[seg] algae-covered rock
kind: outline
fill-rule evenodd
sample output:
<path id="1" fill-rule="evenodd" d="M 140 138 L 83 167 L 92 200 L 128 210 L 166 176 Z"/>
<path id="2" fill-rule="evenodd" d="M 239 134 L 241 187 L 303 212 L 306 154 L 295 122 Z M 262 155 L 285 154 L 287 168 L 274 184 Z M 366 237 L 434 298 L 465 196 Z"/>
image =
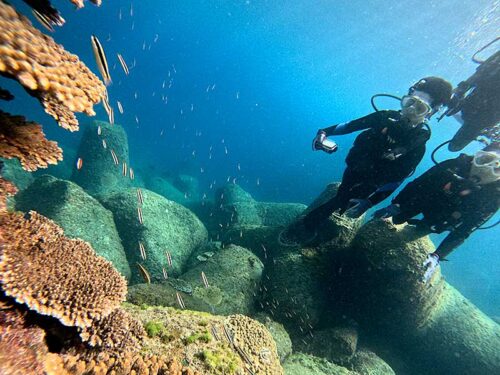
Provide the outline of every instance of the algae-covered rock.
<path id="1" fill-rule="evenodd" d="M 325 359 L 302 353 L 294 353 L 286 359 L 283 365 L 284 370 L 286 375 L 357 375 L 357 373 L 330 362 Z"/>
<path id="2" fill-rule="evenodd" d="M 424 233 L 411 226 L 396 226 L 381 220 L 374 220 L 363 226 L 354 240 L 351 250 L 352 259 L 351 264 L 345 263 L 345 272 L 336 280 L 338 296 L 349 306 L 351 313 L 364 329 L 374 335 L 382 333 L 398 348 L 402 348 L 414 365 L 429 374 L 487 374 L 500 373 L 500 327 L 444 281 L 438 270 L 428 284 L 421 281 L 425 271 L 422 265 L 428 254 L 434 251 L 434 247 Z"/>
<path id="3" fill-rule="evenodd" d="M 325 329 L 315 331 L 313 337 L 308 340 L 306 345 L 300 345 L 303 343 L 299 340 L 299 350 L 320 357 L 324 358 L 331 362 L 342 365 L 345 365 L 353 357 L 356 352 L 358 340 L 358 331 L 353 327 L 337 327 L 333 328 Z"/>
<path id="4" fill-rule="evenodd" d="M 142 352 L 151 355 L 168 353 L 172 358 L 180 361 L 201 374 L 225 375 L 250 373 L 272 375 L 282 375 L 283 371 L 280 365 L 275 343 L 270 333 L 259 323 L 243 315 L 232 315 L 227 317 L 217 316 L 206 313 L 160 307 L 139 307 L 134 305 L 126 304 L 124 308 L 143 324 L 148 335 L 143 342 Z"/>
<path id="5" fill-rule="evenodd" d="M 190 200 L 187 195 L 179 190 L 167 179 L 161 176 L 155 175 L 146 175 L 144 178 L 146 188 L 170 200 L 185 206 L 189 204 Z"/>
<path id="6" fill-rule="evenodd" d="M 184 194 L 185 194 L 188 199 L 193 200 L 198 200 L 200 196 L 199 182 L 196 177 L 184 174 L 178 174 L 173 180 L 174 186 Z"/>
<path id="7" fill-rule="evenodd" d="M 206 261 L 197 265 L 182 275 L 182 279 L 192 284 L 194 288 L 204 288 L 200 272 L 204 272 L 210 286 L 216 287 L 222 292 L 222 301 L 217 305 L 210 305 L 205 298 L 199 297 L 209 305 L 211 310 L 223 315 L 238 313 L 249 315 L 253 312 L 254 306 L 254 297 L 258 290 L 264 266 L 261 261 L 253 253 L 246 249 L 235 245 L 229 245 L 217 252 Z"/>
<path id="8" fill-rule="evenodd" d="M 60 145 L 63 150 L 63 160 L 58 162 L 56 165 L 50 165 L 45 169 L 40 169 L 34 172 L 35 177 L 47 174 L 63 180 L 71 180 L 72 173 L 76 168 L 76 163 L 78 158 L 77 154 L 77 150 L 73 147 L 66 145 Z"/>
<path id="9" fill-rule="evenodd" d="M 366 349 L 359 349 L 350 361 L 348 367 L 354 371 L 361 375 L 395 375 L 394 371 L 387 363 L 374 353 Z"/>
<path id="10" fill-rule="evenodd" d="M 2 176 L 9 181 L 15 184 L 18 190 L 22 190 L 29 186 L 32 182 L 34 178 L 32 173 L 24 170 L 21 165 L 18 159 L 8 159 L 0 158 L 0 163 L 2 164 L 1 173 Z"/>
<path id="11" fill-rule="evenodd" d="M 279 227 L 275 227 L 258 225 L 242 225 L 244 226 L 231 227 L 225 231 L 221 236 L 221 239 L 224 244 L 235 244 L 247 248 L 260 258 L 263 263 L 266 263 L 274 257 L 283 252 L 283 247 L 279 242 L 279 234 L 283 228 Z"/>
<path id="12" fill-rule="evenodd" d="M 233 184 L 228 184 L 216 192 L 216 206 L 220 208 L 218 214 L 220 217 L 220 221 L 224 227 L 230 226 L 253 225 L 262 225 L 262 219 L 260 216 L 257 201 L 247 192 L 242 189 L 239 185 Z"/>
<path id="13" fill-rule="evenodd" d="M 201 263 L 205 263 L 224 247 L 220 241 L 209 241 L 196 249 L 191 255 L 186 265 L 186 269 L 190 269 L 200 264 Z"/>
<path id="14" fill-rule="evenodd" d="M 290 338 L 283 325 L 273 320 L 267 314 L 259 313 L 252 317 L 263 324 L 271 334 L 276 344 L 278 353 L 281 363 L 292 353 L 292 343 Z"/>
<path id="15" fill-rule="evenodd" d="M 117 228 L 127 253 L 130 263 L 135 265 L 132 268 L 132 283 L 142 282 L 142 278 L 135 264 L 140 263 L 149 273 L 152 281 L 160 281 L 164 279 L 163 268 L 170 275 L 175 277 L 181 274 L 190 255 L 197 247 L 203 245 L 207 240 L 207 232 L 203 225 L 194 214 L 184 207 L 153 192 L 143 189 L 141 191 L 143 203 L 139 203 L 136 189 L 131 188 L 124 191 L 112 193 L 108 195 L 100 196 L 103 205 L 113 213 Z M 167 252 L 171 255 L 172 265 L 170 268 L 167 260 Z M 139 220 L 139 207 L 142 211 L 143 224 Z M 141 245 L 144 249 L 144 254 L 141 255 Z"/>
<path id="16" fill-rule="evenodd" d="M 304 212 L 307 207 L 306 205 L 298 203 L 285 203 L 263 202 L 258 202 L 257 207 L 259 215 L 262 219 L 262 224 L 265 226 L 272 226 L 285 227 L 291 223 Z"/>
<path id="17" fill-rule="evenodd" d="M 16 196 L 16 209 L 24 212 L 34 210 L 51 219 L 63 228 L 65 235 L 71 238 L 79 238 L 89 242 L 97 254 L 111 261 L 121 274 L 130 280 L 131 272 L 124 249 L 114 222 L 112 213 L 106 209 L 95 199 L 88 194 L 80 187 L 72 182 L 58 179 L 48 175 L 44 175 L 35 179 L 29 187 Z"/>
<path id="18" fill-rule="evenodd" d="M 130 164 L 129 160 L 128 141 L 126 133 L 123 127 L 117 124 L 112 125 L 102 121 L 95 121 L 84 127 L 82 138 L 77 153 L 77 158 L 81 158 L 83 163 L 81 169 L 74 169 L 72 175 L 71 180 L 75 182 L 82 187 L 89 193 L 94 196 L 112 191 L 121 190 L 131 186 L 131 180 L 129 177 L 129 168 Z M 126 176 L 124 176 L 124 168 L 126 171 Z M 113 153 L 116 157 L 116 161 L 114 160 Z"/>

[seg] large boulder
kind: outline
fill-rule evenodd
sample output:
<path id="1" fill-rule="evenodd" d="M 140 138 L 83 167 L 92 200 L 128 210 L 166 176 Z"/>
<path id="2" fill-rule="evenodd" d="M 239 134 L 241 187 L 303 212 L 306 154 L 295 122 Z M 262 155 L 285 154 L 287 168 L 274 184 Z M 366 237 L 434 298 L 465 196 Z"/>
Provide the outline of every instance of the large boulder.
<path id="1" fill-rule="evenodd" d="M 269 316 L 263 313 L 259 313 L 252 317 L 263 324 L 271 334 L 273 338 L 276 343 L 278 353 L 281 363 L 292 353 L 292 343 L 290 338 L 283 325 L 275 321 Z"/>
<path id="2" fill-rule="evenodd" d="M 247 192 L 238 185 L 234 184 L 227 184 L 216 192 L 216 205 L 219 209 L 218 215 L 220 216 L 220 221 L 224 227 L 232 226 L 259 225 L 263 225 L 262 221 L 256 200 Z"/>
<path id="3" fill-rule="evenodd" d="M 283 367 L 286 375 L 358 375 L 358 374 L 338 365 L 331 363 L 325 359 L 302 353 L 294 353 L 285 360 Z"/>
<path id="4" fill-rule="evenodd" d="M 84 127 L 82 138 L 77 153 L 77 158 L 81 158 L 83 162 L 81 169 L 74 169 L 72 175 L 71 180 L 75 182 L 82 187 L 89 193 L 94 196 L 124 189 L 131 186 L 128 141 L 126 133 L 123 127 L 117 124 L 112 125 L 102 121 L 95 121 Z M 116 157 L 114 161 L 113 152 Z"/>
<path id="5" fill-rule="evenodd" d="M 29 186 L 33 181 L 34 178 L 32 173 L 24 170 L 21 165 L 18 159 L 8 159 L 0 158 L 0 164 L 3 166 L 0 168 L 1 176 L 14 184 L 18 190 L 22 190 Z"/>
<path id="6" fill-rule="evenodd" d="M 34 172 L 34 176 L 40 176 L 44 174 L 48 174 L 60 179 L 67 180 L 71 180 L 72 173 L 76 168 L 76 163 L 78 158 L 76 149 L 68 145 L 60 145 L 63 150 L 63 160 L 58 162 L 56 165 L 50 165 L 45 169 L 40 169 Z"/>
<path id="7" fill-rule="evenodd" d="M 254 301 L 259 289 L 261 279 L 264 267 L 261 261 L 253 253 L 246 249 L 235 245 L 229 245 L 218 251 L 212 256 L 192 268 L 182 275 L 182 279 L 190 283 L 194 286 L 193 295 L 201 299 L 205 299 L 204 294 L 205 293 L 201 277 L 201 272 L 204 272 L 210 286 L 219 289 L 221 293 L 221 299 L 217 305 L 208 303 L 217 314 L 227 315 L 236 313 L 250 315 L 254 310 Z"/>
<path id="8" fill-rule="evenodd" d="M 144 177 L 145 187 L 150 190 L 168 199 L 180 204 L 184 206 L 188 205 L 190 201 L 187 195 L 179 190 L 167 179 L 161 176 L 155 175 L 146 175 Z"/>
<path id="9" fill-rule="evenodd" d="M 122 191 L 100 196 L 102 204 L 113 213 L 116 225 L 131 264 L 140 264 L 148 271 L 152 281 L 158 282 L 164 279 L 163 268 L 170 275 L 174 277 L 178 276 L 184 271 L 184 267 L 192 252 L 198 247 L 206 243 L 207 239 L 207 232 L 200 220 L 188 209 L 155 193 L 145 189 L 141 189 L 143 204 L 138 201 L 138 189 L 131 188 Z M 137 283 L 143 280 L 138 267 L 133 267 L 132 283 Z M 172 266 L 168 265 L 166 253 L 171 254 Z M 141 244 L 145 249 L 146 260 L 141 255 Z M 142 211 L 143 223 L 139 222 L 139 211 Z"/>
<path id="10" fill-rule="evenodd" d="M 393 369 L 383 360 L 373 352 L 367 349 L 361 348 L 355 354 L 352 359 L 351 358 L 347 367 L 361 375 L 396 375 Z"/>
<path id="11" fill-rule="evenodd" d="M 98 255 L 102 256 L 112 262 L 115 267 L 128 279 L 132 276 L 128 261 L 114 222 L 112 213 L 103 207 L 99 202 L 84 191 L 81 187 L 69 181 L 61 180 L 49 175 L 44 175 L 39 177 L 25 190 L 16 195 L 16 209 L 24 212 L 33 210 L 51 219 L 63 228 L 66 236 L 72 238 L 79 238 L 89 242 Z"/>
<path id="12" fill-rule="evenodd" d="M 397 226 L 381 220 L 373 220 L 363 226 L 354 239 L 350 251 L 351 259 L 343 261 L 344 272 L 333 281 L 337 285 L 333 300 L 341 299 L 350 310 L 350 314 L 360 323 L 365 331 L 375 336 L 382 332 L 394 347 L 402 348 L 414 365 L 429 374 L 487 374 L 500 373 L 500 327 L 484 314 L 445 281 L 438 270 L 428 284 L 422 282 L 424 271 L 422 265 L 428 254 L 434 252 L 434 246 L 425 233 L 411 226 Z"/>

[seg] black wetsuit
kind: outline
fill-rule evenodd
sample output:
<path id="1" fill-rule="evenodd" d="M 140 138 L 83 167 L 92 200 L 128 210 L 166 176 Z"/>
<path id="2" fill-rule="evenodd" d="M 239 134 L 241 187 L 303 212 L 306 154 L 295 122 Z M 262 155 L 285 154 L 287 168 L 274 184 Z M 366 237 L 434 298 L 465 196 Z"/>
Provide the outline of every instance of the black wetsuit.
<path id="1" fill-rule="evenodd" d="M 457 88 L 454 96 L 451 101 L 450 108 L 447 114 L 450 116 L 460 111 L 463 122 L 462 126 L 454 136 L 449 145 L 450 151 L 458 151 L 464 148 L 468 144 L 479 136 L 484 135 L 490 138 L 494 141 L 498 141 L 500 116 L 500 51 L 498 51 L 478 67 L 475 73 L 468 79 L 460 83 Z"/>
<path id="2" fill-rule="evenodd" d="M 397 187 L 400 183 L 412 173 L 425 154 L 425 145 L 430 136 L 430 132 L 421 124 L 412 127 L 399 111 L 388 110 L 390 111 L 379 111 L 345 124 L 336 125 L 322 130 L 327 136 L 341 135 L 364 130 L 356 139 L 346 159 L 347 167 L 343 176 L 342 182 L 335 197 L 329 201 L 308 213 L 303 220 L 306 227 L 312 229 L 319 223 L 326 219 L 335 211 L 342 213 L 348 208 L 351 199 L 369 199 L 373 206 L 388 197 Z M 401 155 L 394 160 L 390 160 L 387 156 L 390 152 Z M 377 191 L 384 186 L 388 187 L 382 191 Z"/>
<path id="3" fill-rule="evenodd" d="M 401 213 L 393 217 L 393 223 L 399 224 L 408 221 L 428 229 L 432 232 L 439 233 L 449 230 L 449 234 L 441 243 L 436 251 L 440 258 L 444 258 L 463 242 L 476 228 L 480 226 L 496 213 L 499 207 L 500 199 L 500 181 L 483 185 L 479 185 L 468 179 L 473 157 L 461 153 L 459 157 L 445 161 L 435 166 L 410 183 L 393 199 L 392 203 L 400 205 Z M 410 220 L 419 214 L 423 214 L 423 220 Z"/>

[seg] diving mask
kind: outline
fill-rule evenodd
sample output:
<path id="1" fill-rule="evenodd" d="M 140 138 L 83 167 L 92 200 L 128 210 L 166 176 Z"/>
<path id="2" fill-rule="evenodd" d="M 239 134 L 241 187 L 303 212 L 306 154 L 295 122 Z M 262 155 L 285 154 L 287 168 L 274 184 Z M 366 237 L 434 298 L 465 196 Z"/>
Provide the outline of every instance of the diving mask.
<path id="1" fill-rule="evenodd" d="M 425 117 L 432 112 L 432 108 L 429 103 L 427 103 L 424 99 L 414 95 L 404 95 L 401 100 L 401 106 L 404 114 L 414 117 L 424 118 Z"/>
<path id="2" fill-rule="evenodd" d="M 470 174 L 472 178 L 476 179 L 478 184 L 482 185 L 498 181 L 500 178 L 500 154 L 493 152 L 483 151 L 479 151 L 475 153 L 472 163 Z"/>

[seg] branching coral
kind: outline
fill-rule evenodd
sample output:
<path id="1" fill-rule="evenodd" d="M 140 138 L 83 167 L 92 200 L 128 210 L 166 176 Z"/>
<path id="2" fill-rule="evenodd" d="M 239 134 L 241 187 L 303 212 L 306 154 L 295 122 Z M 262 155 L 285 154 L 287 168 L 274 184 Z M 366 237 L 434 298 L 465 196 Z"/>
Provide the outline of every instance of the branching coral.
<path id="1" fill-rule="evenodd" d="M 14 195 L 17 191 L 17 190 L 13 184 L 1 177 L 0 178 L 0 215 L 6 211 L 6 200 L 8 196 Z M 0 241 L 2 241 L 2 234 L 3 230 L 0 230 Z"/>
<path id="2" fill-rule="evenodd" d="M 29 20 L 15 11 L 12 7 L 0 1 L 0 74 L 4 76 L 18 80 L 30 94 L 38 98 L 47 113 L 54 117 L 61 126 L 72 131 L 78 130 L 78 122 L 73 112 L 83 112 L 89 115 L 94 115 L 93 105 L 98 103 L 106 94 L 105 86 L 76 56 L 65 51 L 63 47 L 55 43 L 53 39 L 43 34 L 31 25 Z"/>
<path id="3" fill-rule="evenodd" d="M 9 158 L 18 158 L 26 171 L 34 171 L 38 168 L 45 168 L 50 164 L 57 164 L 57 160 L 62 160 L 62 150 L 58 147 L 56 142 L 46 140 L 41 126 L 33 122 L 27 122 L 23 116 L 13 116 L 0 110 L 0 157 Z"/>
<path id="4" fill-rule="evenodd" d="M 25 217 L 17 213 L 3 214 L 0 219 L 4 243 L 0 250 L 0 284 L 6 295 L 14 298 L 17 302 L 26 304 L 31 310 L 58 318 L 64 324 L 69 326 L 86 327 L 92 324 L 93 320 L 104 318 L 114 310 L 126 297 L 126 281 L 113 267 L 111 263 L 101 257 L 96 255 L 88 243 L 80 240 L 74 240 L 64 237 L 62 229 L 50 220 L 32 211 Z"/>

